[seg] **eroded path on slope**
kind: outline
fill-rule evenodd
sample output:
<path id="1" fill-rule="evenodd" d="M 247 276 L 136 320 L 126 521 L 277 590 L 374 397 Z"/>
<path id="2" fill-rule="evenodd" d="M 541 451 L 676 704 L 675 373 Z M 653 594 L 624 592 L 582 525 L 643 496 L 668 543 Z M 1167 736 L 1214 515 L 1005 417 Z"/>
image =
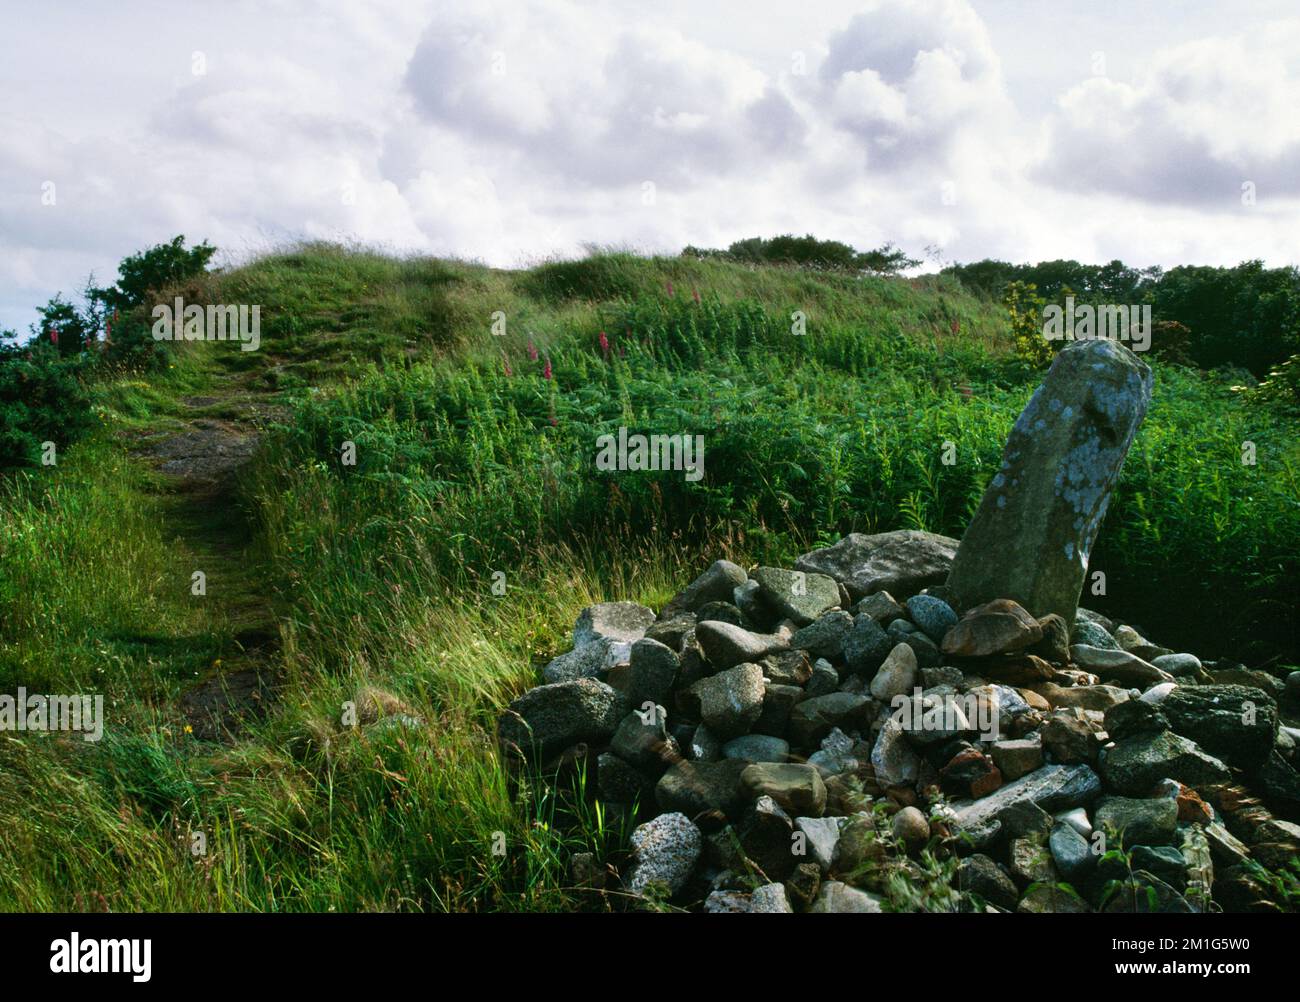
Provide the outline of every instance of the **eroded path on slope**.
<path id="1" fill-rule="evenodd" d="M 225 639 L 209 671 L 182 692 L 179 706 L 196 738 L 231 742 L 247 724 L 265 715 L 274 700 L 280 671 L 280 636 L 275 605 L 264 562 L 254 543 L 255 533 L 239 497 L 238 479 L 256 452 L 265 426 L 281 413 L 274 394 L 258 391 L 255 381 L 226 373 L 215 373 L 210 394 L 180 398 L 181 414 L 159 431 L 136 439 L 130 447 L 137 457 L 155 471 L 170 534 L 175 538 L 177 552 L 193 565 L 190 584 L 192 600 L 211 603 L 209 610 Z M 201 594 L 195 594 L 194 572 L 202 573 Z"/>

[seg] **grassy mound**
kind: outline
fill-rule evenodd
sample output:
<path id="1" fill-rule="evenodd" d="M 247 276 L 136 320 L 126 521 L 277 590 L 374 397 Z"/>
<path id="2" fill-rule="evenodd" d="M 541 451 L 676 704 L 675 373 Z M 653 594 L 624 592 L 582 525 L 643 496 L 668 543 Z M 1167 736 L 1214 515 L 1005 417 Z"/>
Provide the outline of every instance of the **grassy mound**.
<path id="1" fill-rule="evenodd" d="M 361 250 L 311 244 L 205 277 L 186 292 L 195 301 L 263 304 L 261 351 L 224 344 L 183 345 L 172 370 L 95 386 L 97 426 L 55 469 L 14 475 L 0 513 L 0 689 L 106 693 L 110 725 L 102 743 L 0 733 L 0 908 L 290 910 L 572 908 L 564 859 L 577 848 L 616 860 L 628 832 L 589 803 L 545 798 L 525 808 L 496 759 L 492 730 L 501 704 L 535 681 L 536 664 L 563 649 L 577 610 L 595 600 L 630 599 L 657 606 L 715 556 L 777 563 L 846 532 L 918 527 L 959 536 L 1040 373 L 1015 356 L 1003 311 L 945 279 L 861 278 L 718 261 L 607 254 L 510 273 L 459 261 L 399 259 Z M 1295 661 L 1299 440 L 1293 418 L 1247 404 L 1209 376 L 1156 362 L 1156 395 L 1103 525 L 1091 566 L 1106 573 L 1107 593 L 1086 603 L 1138 623 L 1158 643 L 1260 663 Z M 207 530 L 140 460 L 139 440 L 187 417 L 182 397 L 203 394 L 202 414 L 232 419 L 251 396 L 271 409 L 257 458 L 241 481 L 228 531 L 245 534 L 227 587 L 196 603 L 186 585 Z M 278 626 L 275 706 L 231 743 L 204 742 L 189 732 L 179 703 L 195 682 L 238 657 L 252 589 Z M 704 436 L 705 477 L 596 470 L 597 436 L 618 430 Z M 1257 464 L 1242 465 L 1242 442 L 1254 442 Z"/>

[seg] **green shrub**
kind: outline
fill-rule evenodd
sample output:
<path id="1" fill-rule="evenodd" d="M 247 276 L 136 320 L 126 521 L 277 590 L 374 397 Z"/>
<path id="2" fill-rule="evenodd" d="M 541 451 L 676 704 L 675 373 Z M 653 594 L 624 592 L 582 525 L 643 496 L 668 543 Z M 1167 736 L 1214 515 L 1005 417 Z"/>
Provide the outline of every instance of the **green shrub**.
<path id="1" fill-rule="evenodd" d="M 205 243 L 186 250 L 182 235 L 169 242 L 125 258 L 119 267 L 120 283 L 104 290 L 88 285 L 81 308 L 57 295 L 38 311 L 42 319 L 33 328 L 33 339 L 28 345 L 4 344 L 17 339 L 13 332 L 0 332 L 0 469 L 40 463 L 43 443 L 52 441 L 59 450 L 72 442 L 93 423 L 86 383 L 97 377 L 105 365 L 138 369 L 161 368 L 170 355 L 167 345 L 152 338 L 146 302 L 149 293 L 202 275 L 215 249 Z M 101 328 L 105 330 L 105 342 L 96 341 Z"/>
<path id="2" fill-rule="evenodd" d="M 1271 402 L 1292 410 L 1300 409 L 1300 354 L 1296 354 L 1271 369 L 1264 380 L 1252 387 L 1237 385 L 1232 387 L 1233 392 L 1241 393 L 1247 399 L 1257 402 Z"/>
<path id="3" fill-rule="evenodd" d="M 34 339 L 38 342 L 47 342 L 58 349 L 59 354 L 65 357 L 74 356 L 86 349 L 94 338 L 97 328 L 95 315 L 88 311 L 79 311 L 74 305 L 63 300 L 60 295 L 56 295 L 46 306 L 37 309 L 42 319 L 33 330 Z"/>
<path id="4" fill-rule="evenodd" d="M 92 361 L 87 354 L 67 355 L 48 341 L 37 341 L 25 346 L 0 344 L 0 468 L 39 465 L 43 459 L 43 444 L 51 441 L 59 452 L 82 434 L 93 422 L 89 397 L 84 382 Z"/>
<path id="5" fill-rule="evenodd" d="M 1044 309 L 1046 302 L 1037 292 L 1035 284 L 1014 281 L 1007 284 L 1001 301 L 1009 314 L 1016 353 L 1032 366 L 1042 367 L 1051 361 L 1053 354 L 1051 343 L 1044 337 Z"/>
<path id="6" fill-rule="evenodd" d="M 699 259 L 712 258 L 751 264 L 771 264 L 790 265 L 824 271 L 855 273 L 893 274 L 918 265 L 919 261 L 911 258 L 891 244 L 866 252 L 859 252 L 849 245 L 833 240 L 819 240 L 810 234 L 802 237 L 786 234 L 770 238 L 754 237 L 733 242 L 725 251 L 687 246 L 681 256 Z"/>
<path id="7" fill-rule="evenodd" d="M 109 331 L 104 358 L 111 363 L 139 370 L 163 367 L 171 356 L 169 344 L 153 338 L 150 314 L 156 294 L 196 280 L 204 275 L 216 249 L 205 242 L 186 249 L 184 235 L 178 235 L 169 242 L 158 245 L 124 258 L 118 267 L 119 281 L 111 287 L 89 289 L 87 297 L 87 310 L 99 310 Z"/>
<path id="8" fill-rule="evenodd" d="M 170 241 L 129 256 L 119 264 L 117 283 L 111 287 L 95 289 L 93 295 L 107 310 L 124 312 L 146 304 L 152 294 L 204 274 L 216 249 L 205 242 L 186 249 L 184 235 L 178 235 Z"/>

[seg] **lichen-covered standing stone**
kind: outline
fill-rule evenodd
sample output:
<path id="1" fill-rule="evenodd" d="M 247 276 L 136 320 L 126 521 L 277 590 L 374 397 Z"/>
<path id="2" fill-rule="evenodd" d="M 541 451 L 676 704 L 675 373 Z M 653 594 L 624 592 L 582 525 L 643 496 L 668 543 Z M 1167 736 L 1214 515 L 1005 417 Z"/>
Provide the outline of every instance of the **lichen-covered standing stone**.
<path id="1" fill-rule="evenodd" d="M 1002 462 L 962 540 L 947 581 L 947 592 L 959 612 L 998 598 L 1011 598 L 1039 617 L 1055 612 L 1073 625 L 1090 552 L 1125 457 L 1150 402 L 1152 382 L 1151 369 L 1120 343 L 1107 340 L 1077 341 L 1057 354 L 1045 379 L 1015 423 L 1004 450 Z"/>

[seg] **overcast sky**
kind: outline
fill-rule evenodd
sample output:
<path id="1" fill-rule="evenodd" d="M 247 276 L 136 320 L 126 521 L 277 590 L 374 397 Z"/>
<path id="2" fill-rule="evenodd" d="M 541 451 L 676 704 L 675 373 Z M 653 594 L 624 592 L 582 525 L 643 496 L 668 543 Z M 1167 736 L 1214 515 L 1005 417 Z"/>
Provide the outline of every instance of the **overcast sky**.
<path id="1" fill-rule="evenodd" d="M 808 231 L 865 249 L 891 240 L 916 256 L 935 246 L 943 260 L 1072 258 L 1145 264 L 1294 262 L 1300 192 L 1300 12 L 1292 0 L 1234 0 L 1230 3 L 970 0 L 716 0 L 391 2 L 0 2 L 0 326 L 26 330 L 36 304 L 80 289 L 91 270 L 106 285 L 123 255 L 180 234 L 216 243 L 228 263 L 299 237 L 345 239 L 514 266 L 600 242 L 675 253 L 686 243 L 719 247 L 744 236 Z"/>

